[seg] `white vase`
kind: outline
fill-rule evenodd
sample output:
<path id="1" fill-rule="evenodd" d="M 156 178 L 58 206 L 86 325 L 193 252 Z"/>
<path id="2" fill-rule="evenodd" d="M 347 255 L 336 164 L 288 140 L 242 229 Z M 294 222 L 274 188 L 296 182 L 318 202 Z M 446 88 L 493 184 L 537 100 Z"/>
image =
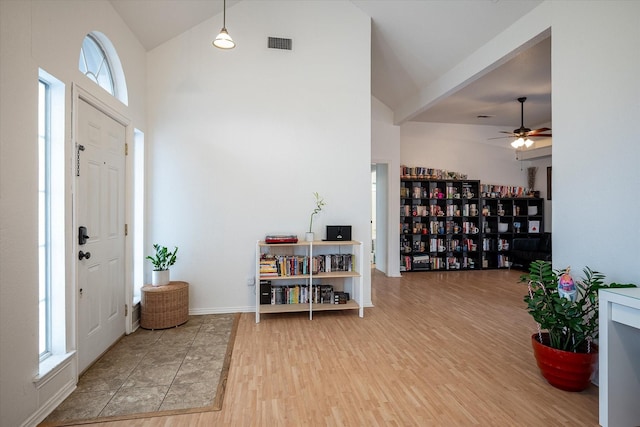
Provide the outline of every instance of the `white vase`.
<path id="1" fill-rule="evenodd" d="M 168 270 L 158 270 L 160 271 L 153 270 L 152 273 L 152 286 L 161 286 L 168 285 L 170 282 L 170 270 L 166 269 Z"/>
<path id="2" fill-rule="evenodd" d="M 314 241 L 314 233 L 312 232 L 306 232 L 305 235 L 305 240 L 309 242 Z"/>

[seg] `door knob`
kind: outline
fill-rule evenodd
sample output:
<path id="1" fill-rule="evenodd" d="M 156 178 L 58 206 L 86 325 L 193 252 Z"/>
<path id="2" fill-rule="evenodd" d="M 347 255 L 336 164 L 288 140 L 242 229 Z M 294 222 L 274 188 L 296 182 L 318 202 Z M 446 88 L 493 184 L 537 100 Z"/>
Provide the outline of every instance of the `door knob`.
<path id="1" fill-rule="evenodd" d="M 79 251 L 78 257 L 80 261 L 81 260 L 84 258 L 89 259 L 91 256 L 90 252 L 86 252 L 86 253 L 82 251 Z"/>

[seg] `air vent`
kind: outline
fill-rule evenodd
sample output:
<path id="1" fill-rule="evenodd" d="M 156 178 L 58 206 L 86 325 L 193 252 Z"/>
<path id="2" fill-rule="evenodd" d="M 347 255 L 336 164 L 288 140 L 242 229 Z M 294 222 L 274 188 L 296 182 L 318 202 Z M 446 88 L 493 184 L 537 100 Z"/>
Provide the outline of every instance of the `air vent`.
<path id="1" fill-rule="evenodd" d="M 292 50 L 292 39 L 272 37 L 268 37 L 268 48 L 273 49 Z"/>

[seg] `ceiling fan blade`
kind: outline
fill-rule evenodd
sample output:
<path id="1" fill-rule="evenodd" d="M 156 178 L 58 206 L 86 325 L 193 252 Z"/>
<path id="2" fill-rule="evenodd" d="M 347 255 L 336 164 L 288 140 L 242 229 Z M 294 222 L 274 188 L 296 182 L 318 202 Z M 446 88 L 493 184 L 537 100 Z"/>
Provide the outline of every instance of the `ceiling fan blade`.
<path id="1" fill-rule="evenodd" d="M 513 138 L 513 136 L 506 136 L 504 137 L 498 137 L 488 138 L 488 140 L 500 139 Z"/>
<path id="2" fill-rule="evenodd" d="M 531 135 L 531 134 L 527 136 L 529 137 L 552 137 L 552 134 L 537 134 Z"/>
<path id="3" fill-rule="evenodd" d="M 499 131 L 499 133 L 504 133 L 514 136 L 516 136 L 513 132 L 505 131 Z"/>
<path id="4" fill-rule="evenodd" d="M 550 128 L 542 127 L 544 128 L 535 129 L 528 132 L 530 133 L 527 133 L 531 136 L 532 135 L 536 135 L 536 134 L 552 130 Z"/>

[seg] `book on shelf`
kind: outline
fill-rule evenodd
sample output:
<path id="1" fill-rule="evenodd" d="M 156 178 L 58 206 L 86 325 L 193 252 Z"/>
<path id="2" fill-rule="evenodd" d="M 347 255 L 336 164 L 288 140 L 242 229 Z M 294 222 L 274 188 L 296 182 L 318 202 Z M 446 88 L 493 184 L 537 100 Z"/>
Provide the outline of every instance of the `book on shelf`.
<path id="1" fill-rule="evenodd" d="M 269 283 L 270 290 L 263 299 L 262 290 L 262 280 L 261 282 L 261 304 L 271 304 L 275 305 L 284 304 L 308 304 L 312 302 L 315 304 L 330 304 L 334 303 L 334 293 L 332 285 L 312 285 L 311 291 L 308 284 L 280 285 L 271 285 L 270 281 L 264 281 Z"/>
<path id="2" fill-rule="evenodd" d="M 488 184 L 481 184 L 480 188 L 482 193 L 487 197 L 493 198 L 498 197 L 523 197 L 527 194 L 527 189 L 523 187 L 519 186 L 496 185 Z"/>
<path id="3" fill-rule="evenodd" d="M 309 274 L 309 257 L 298 255 L 278 255 L 264 254 L 261 256 L 259 270 L 261 276 L 291 276 Z"/>
<path id="4" fill-rule="evenodd" d="M 333 303 L 333 286 L 331 285 L 320 285 L 320 303 L 323 304 L 329 304 Z"/>
<path id="5" fill-rule="evenodd" d="M 349 300 L 350 298 L 349 293 L 345 292 L 338 291 L 334 292 L 334 304 L 346 304 Z"/>
<path id="6" fill-rule="evenodd" d="M 408 255 L 406 255 L 402 257 L 401 256 L 401 260 L 400 271 L 411 271 L 412 269 L 412 257 Z"/>
<path id="7" fill-rule="evenodd" d="M 312 265 L 313 273 L 321 273 L 353 271 L 354 256 L 351 254 L 328 254 L 326 255 L 318 255 L 313 257 Z"/>

